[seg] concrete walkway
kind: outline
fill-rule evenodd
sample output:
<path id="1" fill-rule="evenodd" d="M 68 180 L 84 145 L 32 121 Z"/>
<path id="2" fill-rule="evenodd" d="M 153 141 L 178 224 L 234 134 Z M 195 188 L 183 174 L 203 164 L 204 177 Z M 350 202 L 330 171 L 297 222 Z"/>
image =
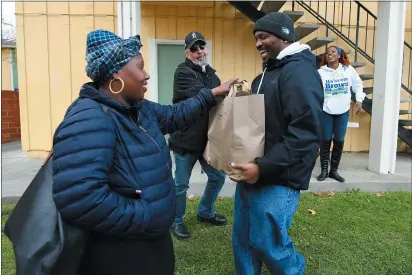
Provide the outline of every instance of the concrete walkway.
<path id="1" fill-rule="evenodd" d="M 340 174 L 346 179 L 346 183 L 339 183 L 333 180 L 328 179 L 323 182 L 318 182 L 315 177 L 320 173 L 319 163 L 316 167 L 313 172 L 309 191 L 326 191 L 330 190 L 338 192 L 354 189 L 367 192 L 404 191 L 412 191 L 412 155 L 400 154 L 397 158 L 396 175 L 378 175 L 367 170 L 368 160 L 368 154 L 362 153 L 348 153 L 343 155 L 340 167 Z M 22 151 L 20 142 L 2 144 L 2 162 L 1 166 L 2 180 L 2 202 L 14 201 L 21 196 L 36 174 L 45 158 L 28 158 L 26 152 Z M 192 174 L 190 187 L 188 193 L 197 196 L 202 196 L 207 177 L 206 174 L 202 174 L 200 165 L 196 164 Z M 236 184 L 227 178 L 226 183 L 221 193 L 222 197 L 230 197 L 234 195 Z"/>

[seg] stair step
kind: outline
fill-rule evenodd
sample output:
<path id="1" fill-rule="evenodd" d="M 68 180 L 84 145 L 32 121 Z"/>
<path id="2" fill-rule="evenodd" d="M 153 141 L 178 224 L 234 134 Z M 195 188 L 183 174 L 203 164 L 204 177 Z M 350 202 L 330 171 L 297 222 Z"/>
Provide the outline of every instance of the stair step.
<path id="1" fill-rule="evenodd" d="M 366 95 L 372 94 L 373 90 L 373 87 L 365 87 L 364 86 L 363 91 Z"/>
<path id="2" fill-rule="evenodd" d="M 331 37 L 317 37 L 308 42 L 306 44 L 310 46 L 312 51 L 335 41 L 335 38 Z"/>
<path id="3" fill-rule="evenodd" d="M 412 110 L 400 110 L 399 113 L 399 115 L 403 115 L 412 114 Z"/>
<path id="4" fill-rule="evenodd" d="M 403 119 L 399 120 L 399 122 L 400 123 L 404 126 L 412 126 L 412 120 L 408 120 Z"/>
<path id="5" fill-rule="evenodd" d="M 365 87 L 364 86 L 363 91 L 366 95 L 369 95 L 373 93 L 373 87 Z M 412 101 L 412 99 L 410 98 L 400 98 L 400 103 L 407 103 Z M 407 114 L 411 114 L 412 110 L 404 110 L 408 112 Z"/>
<path id="6" fill-rule="evenodd" d="M 283 13 L 287 14 L 293 21 L 293 22 L 297 22 L 304 14 L 304 12 L 302 11 L 284 11 Z"/>
<path id="7" fill-rule="evenodd" d="M 258 9 L 259 6 L 262 1 L 248 1 L 250 4 L 251 5 L 255 8 Z"/>
<path id="8" fill-rule="evenodd" d="M 365 81 L 366 80 L 370 80 L 374 78 L 373 75 L 374 74 L 363 74 L 359 75 L 361 79 L 361 80 Z"/>
<path id="9" fill-rule="evenodd" d="M 272 12 L 276 12 L 280 10 L 284 5 L 287 1 L 266 1 L 268 0 L 264 1 L 263 5 L 260 10 L 266 14 Z"/>
<path id="10" fill-rule="evenodd" d="M 318 30 L 320 26 L 316 24 L 300 24 L 299 26 L 295 28 L 296 40 L 297 41 L 298 41 L 310 34 Z"/>
<path id="11" fill-rule="evenodd" d="M 362 62 L 351 62 L 351 66 L 354 68 L 358 68 L 366 66 L 366 63 Z"/>
<path id="12" fill-rule="evenodd" d="M 245 16 L 251 20 L 253 22 L 255 22 L 266 14 L 257 9 L 257 7 L 260 3 L 262 1 L 228 1 L 228 3 L 229 3 Z"/>

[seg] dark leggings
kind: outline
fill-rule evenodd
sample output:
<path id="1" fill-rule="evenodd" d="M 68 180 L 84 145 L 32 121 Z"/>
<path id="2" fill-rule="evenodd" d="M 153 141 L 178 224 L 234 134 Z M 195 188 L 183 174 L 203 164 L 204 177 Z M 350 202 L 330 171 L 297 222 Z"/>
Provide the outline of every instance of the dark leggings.
<path id="1" fill-rule="evenodd" d="M 175 262 L 173 244 L 170 234 L 168 233 L 162 237 L 154 240 L 135 240 L 124 238 L 104 236 L 105 235 L 92 235 L 88 241 L 78 274 L 81 275 L 174 275 Z"/>
<path id="2" fill-rule="evenodd" d="M 349 111 L 346 112 L 346 113 L 338 115 L 331 115 L 325 112 L 323 112 L 323 119 L 322 123 L 324 132 L 323 135 L 324 140 L 332 140 L 332 136 L 334 140 L 339 142 L 343 142 L 346 134 L 347 126 L 349 118 Z"/>

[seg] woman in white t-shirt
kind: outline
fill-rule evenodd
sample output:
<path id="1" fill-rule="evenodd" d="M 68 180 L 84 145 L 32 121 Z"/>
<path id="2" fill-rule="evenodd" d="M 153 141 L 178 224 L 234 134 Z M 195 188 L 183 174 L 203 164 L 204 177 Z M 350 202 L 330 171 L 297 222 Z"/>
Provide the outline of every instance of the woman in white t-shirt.
<path id="1" fill-rule="evenodd" d="M 322 123 L 323 127 L 323 143 L 320 154 L 321 160 L 321 173 L 318 177 L 318 181 L 322 181 L 329 177 L 341 182 L 345 181 L 337 172 L 344 146 L 344 140 L 348 123 L 351 98 L 351 89 L 356 95 L 356 102 L 355 106 L 356 114 L 360 112 L 365 95 L 363 92 L 363 83 L 356 71 L 350 64 L 349 58 L 343 50 L 336 46 L 330 46 L 324 56 L 321 62 L 321 67 L 318 71 L 322 79 L 324 90 L 324 103 L 323 108 L 324 114 Z M 328 174 L 328 164 L 330 156 L 330 148 L 333 138 L 333 148 L 332 150 L 330 170 Z"/>

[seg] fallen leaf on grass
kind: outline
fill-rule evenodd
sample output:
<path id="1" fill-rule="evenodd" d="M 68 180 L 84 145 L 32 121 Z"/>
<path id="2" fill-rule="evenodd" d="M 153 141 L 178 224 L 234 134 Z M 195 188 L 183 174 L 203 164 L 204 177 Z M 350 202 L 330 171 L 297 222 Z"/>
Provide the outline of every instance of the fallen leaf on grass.
<path id="1" fill-rule="evenodd" d="M 324 196 L 325 195 L 324 192 L 313 192 L 312 195 L 317 196 Z"/>
<path id="2" fill-rule="evenodd" d="M 312 215 L 316 215 L 317 214 L 315 210 L 309 209 L 308 210 Z"/>
<path id="3" fill-rule="evenodd" d="M 190 195 L 187 197 L 189 201 L 195 201 L 196 199 L 197 198 L 193 195 Z"/>
<path id="4" fill-rule="evenodd" d="M 383 192 L 379 192 L 377 193 L 376 194 L 377 197 L 381 197 L 385 194 Z"/>
<path id="5" fill-rule="evenodd" d="M 217 200 L 222 200 L 224 198 L 222 196 L 218 196 Z"/>
<path id="6" fill-rule="evenodd" d="M 328 191 L 327 195 L 328 193 L 328 196 L 333 196 L 336 194 L 332 191 Z"/>

